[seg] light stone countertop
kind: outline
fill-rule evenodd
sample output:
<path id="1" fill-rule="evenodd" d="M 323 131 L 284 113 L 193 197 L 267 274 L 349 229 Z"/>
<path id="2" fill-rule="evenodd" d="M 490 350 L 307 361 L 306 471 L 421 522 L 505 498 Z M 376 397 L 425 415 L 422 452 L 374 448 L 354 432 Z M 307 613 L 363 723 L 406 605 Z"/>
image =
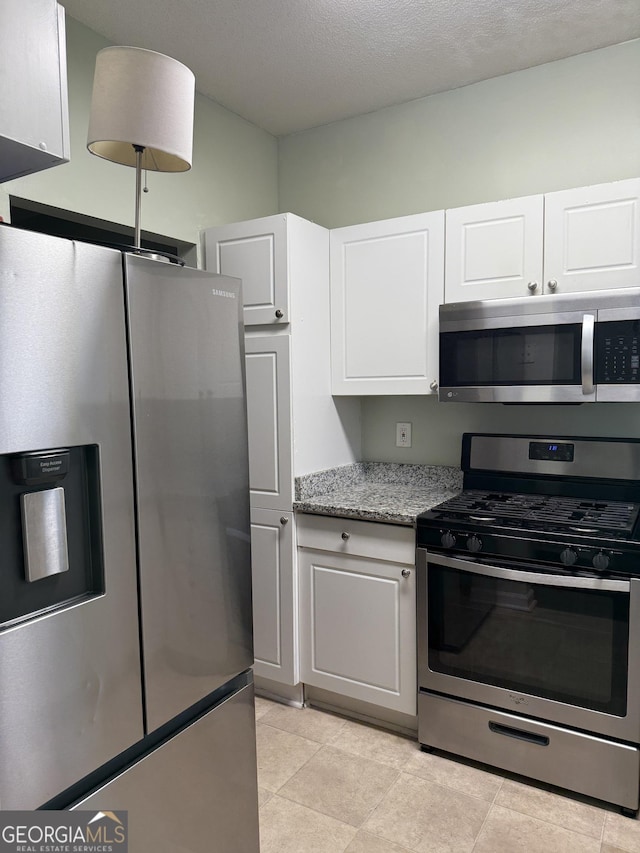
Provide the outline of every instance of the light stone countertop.
<path id="1" fill-rule="evenodd" d="M 462 472 L 457 468 L 446 466 L 413 465 L 390 463 L 356 463 L 349 465 L 296 478 L 296 498 L 293 507 L 296 511 L 415 526 L 416 516 L 460 492 L 462 488 Z"/>

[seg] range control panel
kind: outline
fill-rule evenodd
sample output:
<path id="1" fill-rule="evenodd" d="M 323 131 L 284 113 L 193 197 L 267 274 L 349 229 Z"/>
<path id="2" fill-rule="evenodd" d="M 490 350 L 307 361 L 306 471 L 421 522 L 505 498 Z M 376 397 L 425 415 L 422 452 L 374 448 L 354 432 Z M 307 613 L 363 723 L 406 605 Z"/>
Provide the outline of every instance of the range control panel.
<path id="1" fill-rule="evenodd" d="M 525 537 L 497 536 L 484 532 L 443 527 L 418 530 L 418 546 L 434 553 L 449 553 L 454 557 L 488 563 L 493 559 L 511 561 L 511 568 L 538 568 L 552 571 L 554 567 L 592 573 L 604 573 L 637 574 L 638 556 L 635 550 L 628 551 L 625 547 L 611 547 L 612 543 L 600 545 L 541 539 L 530 536 Z"/>

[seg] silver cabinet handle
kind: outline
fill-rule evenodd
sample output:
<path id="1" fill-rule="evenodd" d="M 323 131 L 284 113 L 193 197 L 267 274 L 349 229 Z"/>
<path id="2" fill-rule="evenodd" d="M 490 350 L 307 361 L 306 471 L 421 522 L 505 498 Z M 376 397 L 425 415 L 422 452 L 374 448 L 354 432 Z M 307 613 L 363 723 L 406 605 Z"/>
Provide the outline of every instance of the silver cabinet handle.
<path id="1" fill-rule="evenodd" d="M 534 281 L 532 281 L 527 284 L 528 289 L 531 293 L 535 293 L 537 291 L 538 287 L 538 283 Z"/>
<path id="2" fill-rule="evenodd" d="M 289 520 L 288 517 L 284 516 L 283 515 L 280 519 L 280 523 L 283 525 L 285 525 L 287 524 Z"/>
<path id="3" fill-rule="evenodd" d="M 592 394 L 594 391 L 593 363 L 595 316 L 591 314 L 584 314 L 582 326 L 581 361 L 581 369 L 582 391 L 583 395 Z"/>
<path id="4" fill-rule="evenodd" d="M 408 569 L 403 569 L 401 573 L 403 578 L 407 578 L 410 577 L 411 573 L 412 572 Z"/>
<path id="5" fill-rule="evenodd" d="M 346 532 L 342 532 L 341 536 L 343 540 L 347 541 L 350 537 L 350 533 Z"/>
<path id="6" fill-rule="evenodd" d="M 276 318 L 281 319 L 284 315 L 282 310 L 278 309 L 275 312 L 275 314 Z"/>
<path id="7" fill-rule="evenodd" d="M 436 391 L 438 388 L 438 382 L 435 380 L 433 380 L 430 384 L 430 386 L 429 386 L 432 391 Z"/>
<path id="8" fill-rule="evenodd" d="M 549 291 L 554 292 L 556 291 L 558 284 L 557 280 L 551 280 L 547 282 L 547 286 L 549 290 Z"/>

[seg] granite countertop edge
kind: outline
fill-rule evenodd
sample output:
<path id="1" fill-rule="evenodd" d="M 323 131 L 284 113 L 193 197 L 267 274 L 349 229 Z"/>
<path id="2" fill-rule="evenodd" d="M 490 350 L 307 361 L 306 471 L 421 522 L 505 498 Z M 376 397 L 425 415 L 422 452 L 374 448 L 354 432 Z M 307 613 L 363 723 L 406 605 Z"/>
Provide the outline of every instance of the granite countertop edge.
<path id="1" fill-rule="evenodd" d="M 293 507 L 294 511 L 344 518 L 351 518 L 360 520 L 380 522 L 410 526 L 415 525 L 417 514 L 407 514 L 398 512 L 368 509 L 360 507 L 356 508 L 341 506 L 339 502 L 332 504 L 326 504 L 319 502 L 308 501 L 310 502 L 294 502 Z M 425 507 L 421 512 L 430 507 Z"/>
<path id="2" fill-rule="evenodd" d="M 296 478 L 296 499 L 293 505 L 294 511 L 379 522 L 414 526 L 418 515 L 460 492 L 462 485 L 462 471 L 450 466 L 419 465 L 392 463 L 367 462 L 353 464 L 311 474 Z"/>

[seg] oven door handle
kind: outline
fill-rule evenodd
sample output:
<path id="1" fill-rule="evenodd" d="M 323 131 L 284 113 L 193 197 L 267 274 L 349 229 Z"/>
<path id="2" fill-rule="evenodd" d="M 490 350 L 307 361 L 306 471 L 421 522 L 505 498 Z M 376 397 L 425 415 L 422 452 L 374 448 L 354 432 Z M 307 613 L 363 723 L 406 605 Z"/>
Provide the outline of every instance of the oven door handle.
<path id="1" fill-rule="evenodd" d="M 581 355 L 581 371 L 582 393 L 586 395 L 594 394 L 594 344 L 595 316 L 591 314 L 584 314 L 582 324 Z"/>
<path id="2" fill-rule="evenodd" d="M 426 551 L 426 563 L 432 563 L 472 573 L 501 579 L 533 583 L 548 586 L 609 591 L 616 591 L 630 593 L 630 581 L 575 576 L 555 575 L 537 572 L 516 570 L 436 554 Z"/>

